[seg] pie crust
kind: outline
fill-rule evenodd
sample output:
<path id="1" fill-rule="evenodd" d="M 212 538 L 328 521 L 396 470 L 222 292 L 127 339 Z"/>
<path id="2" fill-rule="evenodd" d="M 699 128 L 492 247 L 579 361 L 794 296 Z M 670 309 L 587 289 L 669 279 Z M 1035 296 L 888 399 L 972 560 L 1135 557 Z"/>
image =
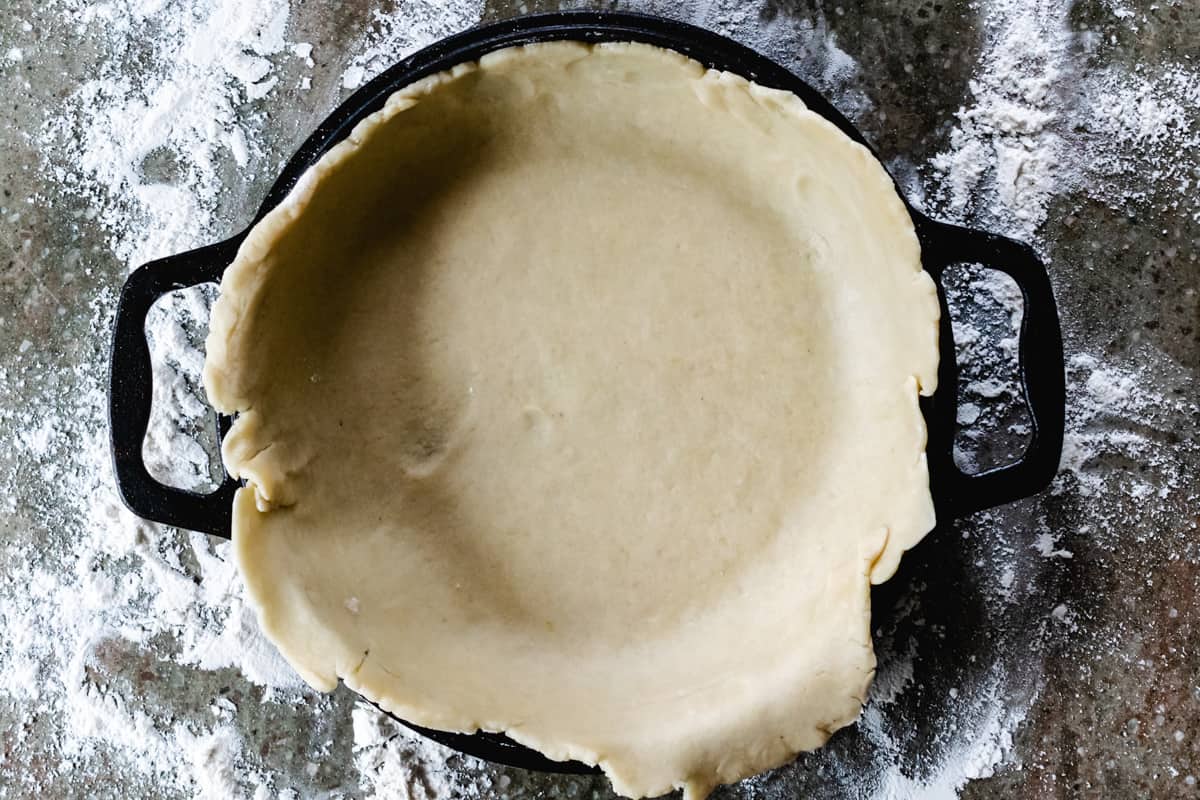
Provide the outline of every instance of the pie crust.
<path id="1" fill-rule="evenodd" d="M 216 408 L 238 416 L 222 450 L 228 470 L 246 482 L 233 503 L 236 559 L 267 634 L 310 685 L 330 691 L 338 680 L 407 721 L 438 729 L 499 731 L 552 757 L 600 764 L 620 793 L 641 798 L 684 787 L 688 798 L 787 761 L 856 719 L 874 670 L 868 592 L 934 524 L 918 395 L 935 389 L 939 305 L 905 206 L 874 156 L 791 95 L 705 68 L 677 53 L 639 44 L 551 43 L 504 50 L 401 89 L 310 169 L 287 198 L 254 228 L 224 276 L 207 343 L 205 385 Z"/>

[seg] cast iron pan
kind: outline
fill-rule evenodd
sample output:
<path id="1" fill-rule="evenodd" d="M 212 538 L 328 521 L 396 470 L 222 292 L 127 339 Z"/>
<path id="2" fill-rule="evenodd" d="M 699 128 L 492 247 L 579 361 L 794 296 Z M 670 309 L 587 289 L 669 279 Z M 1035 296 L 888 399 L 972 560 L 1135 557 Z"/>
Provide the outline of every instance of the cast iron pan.
<path id="1" fill-rule="evenodd" d="M 1064 371 L 1060 329 L 1050 282 L 1042 264 L 1030 246 L 1004 237 L 929 219 L 906 202 L 921 244 L 923 266 L 939 284 L 941 306 L 939 391 L 920 402 L 928 428 L 927 454 L 932 492 L 939 522 L 1032 495 L 1047 487 L 1059 464 L 1064 424 Z M 863 137 L 830 103 L 798 77 L 760 54 L 729 39 L 691 25 L 645 15 L 609 12 L 569 12 L 528 16 L 475 28 L 442 40 L 405 59 L 357 91 L 319 126 L 284 168 L 258 212 L 255 223 L 285 198 L 302 173 L 365 117 L 381 108 L 389 95 L 412 82 L 509 46 L 557 40 L 642 42 L 678 51 L 712 68 L 733 72 L 766 86 L 789 91 L 855 141 L 869 147 Z M 151 410 L 151 365 L 144 329 L 148 309 L 162 294 L 203 283 L 218 282 L 246 235 L 245 231 L 225 241 L 149 263 L 130 274 L 119 299 L 111 354 L 110 421 L 115 474 L 125 504 L 140 517 L 229 539 L 233 495 L 240 483 L 229 475 L 215 492 L 204 495 L 164 486 L 149 476 L 141 453 Z M 957 367 L 949 313 L 939 279 L 947 266 L 975 262 L 1010 275 L 1022 291 L 1024 310 L 1019 337 L 1019 378 L 1031 420 L 1032 439 L 1024 455 L 1013 463 L 977 474 L 965 474 L 954 464 L 952 453 L 956 422 Z M 409 727 L 458 751 L 511 766 L 564 773 L 594 772 L 595 768 L 575 762 L 555 762 L 496 733 L 459 734 Z M 221 436 L 227 431 L 230 419 L 218 418 Z"/>

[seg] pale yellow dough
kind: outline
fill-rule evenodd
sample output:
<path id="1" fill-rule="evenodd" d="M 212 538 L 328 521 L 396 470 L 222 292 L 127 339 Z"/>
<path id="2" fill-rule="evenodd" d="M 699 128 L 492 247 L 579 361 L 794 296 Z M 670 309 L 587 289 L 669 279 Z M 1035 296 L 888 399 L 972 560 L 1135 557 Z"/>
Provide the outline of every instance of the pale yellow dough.
<path id="1" fill-rule="evenodd" d="M 235 499 L 233 533 L 237 560 L 266 632 L 308 683 L 329 691 L 338 679 L 406 720 L 444 730 L 498 730 L 554 758 L 599 763 L 625 796 L 652 796 L 683 786 L 691 797 L 786 761 L 856 719 L 875 666 L 869 630 L 869 584 L 891 576 L 901 555 L 934 525 L 917 394 L 935 388 L 938 305 L 907 211 L 877 160 L 796 99 L 650 46 L 560 43 L 505 50 L 403 89 L 313 167 L 285 201 L 255 227 L 224 277 L 207 344 L 206 387 L 217 409 L 240 414 L 223 448 L 226 466 L 248 482 Z"/>

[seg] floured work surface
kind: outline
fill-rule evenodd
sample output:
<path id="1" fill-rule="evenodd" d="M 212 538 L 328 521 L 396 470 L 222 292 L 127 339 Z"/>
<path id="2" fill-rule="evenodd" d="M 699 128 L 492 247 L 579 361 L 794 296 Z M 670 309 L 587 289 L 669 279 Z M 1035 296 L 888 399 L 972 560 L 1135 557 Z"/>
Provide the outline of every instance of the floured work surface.
<path id="1" fill-rule="evenodd" d="M 266 631 L 308 682 L 330 690 L 339 679 L 408 721 L 446 730 L 498 730 L 555 758 L 600 763 L 621 793 L 647 797 L 683 785 L 691 795 L 784 762 L 855 719 L 872 673 L 868 592 L 933 525 L 917 392 L 935 388 L 938 304 L 908 215 L 885 172 L 870 154 L 788 94 L 764 89 L 649 46 L 559 43 L 507 50 L 404 89 L 323 158 L 252 232 L 223 280 L 209 335 L 205 382 L 214 406 L 240 416 L 225 443 L 226 466 L 249 482 L 234 502 L 237 559 Z"/>

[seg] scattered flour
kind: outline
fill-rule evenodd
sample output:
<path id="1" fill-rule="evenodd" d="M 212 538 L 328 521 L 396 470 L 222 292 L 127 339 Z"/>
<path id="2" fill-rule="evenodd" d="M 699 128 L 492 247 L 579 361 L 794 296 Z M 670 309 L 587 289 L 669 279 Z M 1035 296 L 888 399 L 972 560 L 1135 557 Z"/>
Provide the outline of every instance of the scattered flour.
<path id="1" fill-rule="evenodd" d="M 1188 62 L 1156 69 L 1151 77 L 1142 65 L 1086 70 L 1085 57 L 1103 44 L 1097 32 L 1071 25 L 1071 0 L 992 0 L 982 5 L 986 32 L 984 50 L 970 85 L 970 103 L 959 110 L 948 148 L 934 157 L 928 166 L 930 207 L 953 219 L 971 219 L 1025 238 L 1034 237 L 1046 219 L 1050 203 L 1060 197 L 1079 193 L 1122 209 L 1135 202 L 1154 202 L 1159 208 L 1182 211 L 1200 219 L 1196 188 L 1200 172 L 1200 69 Z M 1115 5 L 1109 9 L 1120 20 L 1135 20 L 1134 12 Z"/>
<path id="2" fill-rule="evenodd" d="M 1183 449 L 1167 446 L 1168 429 L 1156 421 L 1170 414 L 1184 415 L 1197 413 L 1198 406 L 1189 399 L 1166 397 L 1145 387 L 1154 385 L 1145 378 L 1153 374 L 1171 375 L 1176 372 L 1162 355 L 1146 348 L 1141 368 L 1126 371 L 1103 363 L 1091 355 L 1077 354 L 1068 361 L 1069 403 L 1075 417 L 1064 438 L 1063 471 L 1056 483 L 1055 491 L 1064 491 L 1068 485 L 1099 504 L 1114 493 L 1143 498 L 1153 484 L 1162 495 L 1181 487 L 1181 477 L 1186 474 L 1188 456 L 1194 455 L 1195 441 L 1188 442 Z M 1105 469 L 1116 460 L 1137 463 L 1142 469 L 1135 475 Z"/>
<path id="3" fill-rule="evenodd" d="M 971 714 L 964 719 L 970 723 L 965 730 L 955 732 L 954 743 L 943 755 L 935 769 L 916 778 L 902 769 L 904 733 L 883 721 L 871 705 L 864 710 L 863 729 L 881 752 L 891 754 L 892 766 L 876 779 L 872 796 L 881 800 L 906 800 L 911 797 L 926 800 L 954 800 L 970 780 L 990 777 L 1011 750 L 1013 733 L 1024 719 L 1025 709 L 1012 705 L 1003 693 L 1003 681 L 994 676 L 972 688 Z"/>
<path id="4" fill-rule="evenodd" d="M 241 789 L 238 778 L 237 763 L 242 747 L 236 734 L 231 728 L 220 728 L 203 736 L 185 737 L 181 743 L 191 762 L 196 781 L 197 795 L 204 800 L 226 800 L 239 794 Z"/>
<path id="5" fill-rule="evenodd" d="M 506 776 L 492 777 L 486 763 L 464 756 L 414 733 L 371 706 L 361 703 L 352 710 L 355 763 L 375 800 L 435 800 L 487 798 L 495 780 L 502 784 L 509 780 Z"/>
<path id="6" fill-rule="evenodd" d="M 1128 73 L 1110 69 L 1099 73 L 1087 82 L 1081 105 L 1086 128 L 1076 136 L 1084 140 L 1092 157 L 1085 174 L 1090 193 L 1120 208 L 1133 201 L 1155 203 L 1166 209 L 1182 212 L 1200 220 L 1200 203 L 1196 201 L 1200 170 L 1200 70 L 1190 64 L 1157 71 L 1151 78 L 1140 65 Z"/>
<path id="7" fill-rule="evenodd" d="M 355 89 L 421 46 L 451 34 L 460 32 L 481 17 L 483 12 L 482 0 L 410 0 L 402 5 L 402 13 L 390 12 L 379 9 L 374 12 L 370 27 L 343 74 L 342 86 L 347 89 Z"/>
<path id="8" fill-rule="evenodd" d="M 227 156 L 243 167 L 263 156 L 256 143 L 265 118 L 263 101 L 279 83 L 275 71 L 286 45 L 284 35 L 290 12 L 288 0 L 182 0 L 178 2 L 131 0 L 94 4 L 73 0 L 54 0 L 54 9 L 77 20 L 78 36 L 106 44 L 115 58 L 100 61 L 97 68 L 67 100 L 65 108 L 50 116 L 39 139 L 53 157 L 55 178 L 97 202 L 97 222 L 110 232 L 113 252 L 132 266 L 194 246 L 209 236 L 218 200 L 229 173 L 224 168 Z M 151 49 L 136 73 L 130 70 L 129 52 L 145 42 Z"/>
<path id="9" fill-rule="evenodd" d="M 950 148 L 930 161 L 936 183 L 933 195 L 935 206 L 959 217 L 973 210 L 999 217 L 1013 233 L 1029 235 L 1044 222 L 1049 201 L 1063 189 L 1061 169 L 1066 162 L 1063 142 L 1052 126 L 1062 112 L 1058 86 L 1067 49 L 1066 29 L 1069 2 L 1024 3 L 1012 0 L 984 4 L 986 46 L 970 88 L 974 104 L 958 111 L 958 126 L 950 137 Z"/>

